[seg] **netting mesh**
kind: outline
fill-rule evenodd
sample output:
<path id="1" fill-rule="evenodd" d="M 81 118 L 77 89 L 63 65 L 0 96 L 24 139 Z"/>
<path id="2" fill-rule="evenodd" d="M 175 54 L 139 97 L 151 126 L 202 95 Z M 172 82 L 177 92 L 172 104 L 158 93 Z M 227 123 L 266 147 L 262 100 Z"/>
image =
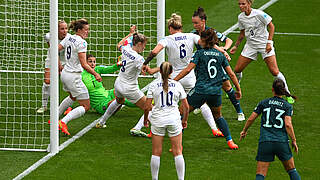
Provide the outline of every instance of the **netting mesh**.
<path id="1" fill-rule="evenodd" d="M 0 86 L 0 148 L 39 149 L 45 149 L 49 142 L 49 128 L 47 121 L 49 118 L 49 111 L 42 115 L 36 113 L 36 109 L 41 107 L 44 61 L 46 57 L 48 47 L 43 37 L 49 30 L 49 0 L 5 0 L 0 5 Z M 97 64 L 109 65 L 115 62 L 120 53 L 116 48 L 117 43 L 128 34 L 131 25 L 136 25 L 139 32 L 145 34 L 149 40 L 145 52 L 142 56 L 146 57 L 148 52 L 156 45 L 157 27 L 157 0 L 65 0 L 59 2 L 59 19 L 65 20 L 67 23 L 74 19 L 85 18 L 90 22 L 90 33 L 88 39 L 88 53 L 93 54 L 97 59 Z M 74 34 L 70 30 L 69 33 Z"/>

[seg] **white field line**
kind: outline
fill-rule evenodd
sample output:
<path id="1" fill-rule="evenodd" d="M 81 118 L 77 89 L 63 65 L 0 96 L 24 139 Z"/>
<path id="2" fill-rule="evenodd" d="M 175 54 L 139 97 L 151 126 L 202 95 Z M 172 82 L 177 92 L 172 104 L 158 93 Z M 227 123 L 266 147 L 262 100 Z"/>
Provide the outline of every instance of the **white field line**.
<path id="1" fill-rule="evenodd" d="M 271 0 L 259 8 L 259 10 L 264 10 L 270 6 L 278 1 L 279 0 Z M 225 31 L 224 30 L 223 34 L 227 35 L 231 32 L 238 28 L 238 23 L 235 24 L 229 28 Z"/>
<path id="2" fill-rule="evenodd" d="M 20 180 L 27 175 L 44 163 L 56 154 L 50 153 L 44 157 L 31 166 L 23 172 L 13 179 L 14 180 Z M 87 132 L 93 127 L 94 127 L 97 122 L 97 120 L 96 120 L 90 124 L 85 128 L 71 138 L 67 141 L 63 143 L 63 144 L 59 146 L 59 151 L 63 150 L 66 147 L 77 139 L 79 138 Z M 268 7 L 277 1 L 279 0 L 271 0 L 264 5 L 260 8 L 264 7 L 264 9 Z M 230 31 L 230 32 L 236 29 L 237 27 L 231 30 Z M 232 27 L 228 29 L 228 30 L 232 28 L 233 26 Z"/>
<path id="3" fill-rule="evenodd" d="M 320 36 L 320 34 L 312 33 L 292 33 L 280 32 L 276 32 L 273 34 L 280 35 L 284 35 L 299 36 Z M 240 31 L 232 31 L 229 33 L 240 33 Z"/>

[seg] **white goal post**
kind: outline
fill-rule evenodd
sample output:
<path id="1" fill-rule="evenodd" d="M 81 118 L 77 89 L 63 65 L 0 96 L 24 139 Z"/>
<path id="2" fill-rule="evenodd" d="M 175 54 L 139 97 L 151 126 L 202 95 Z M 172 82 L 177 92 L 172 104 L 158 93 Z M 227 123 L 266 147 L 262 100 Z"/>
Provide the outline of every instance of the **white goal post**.
<path id="1" fill-rule="evenodd" d="M 115 45 L 128 34 L 130 25 L 136 25 L 139 32 L 145 34 L 148 38 L 148 43 L 143 54 L 145 58 L 156 45 L 158 40 L 165 36 L 165 0 L 59 0 L 9 0 L 5 0 L 0 5 L 0 110 L 0 150 L 46 151 L 51 143 L 49 150 L 52 152 L 58 152 L 59 141 L 57 123 L 58 118 L 57 112 L 59 100 L 59 81 L 58 72 L 53 70 L 57 69 L 56 65 L 57 53 L 50 53 L 56 57 L 52 57 L 50 110 L 43 114 L 36 114 L 37 108 L 41 107 L 43 78 L 45 60 L 47 53 L 48 47 L 43 37 L 46 33 L 50 32 L 51 37 L 56 37 L 50 39 L 51 49 L 52 52 L 58 51 L 52 47 L 57 45 L 57 26 L 58 20 L 63 20 L 67 22 L 81 18 L 86 18 L 90 24 L 90 34 L 87 40 L 88 44 L 88 53 L 93 54 L 97 59 L 97 65 L 112 65 L 120 54 Z M 164 61 L 164 51 L 157 56 L 157 61 L 153 61 L 151 66 L 156 66 Z M 51 130 L 48 124 L 49 118 L 51 121 Z M 68 32 L 74 35 L 74 32 L 70 31 Z"/>

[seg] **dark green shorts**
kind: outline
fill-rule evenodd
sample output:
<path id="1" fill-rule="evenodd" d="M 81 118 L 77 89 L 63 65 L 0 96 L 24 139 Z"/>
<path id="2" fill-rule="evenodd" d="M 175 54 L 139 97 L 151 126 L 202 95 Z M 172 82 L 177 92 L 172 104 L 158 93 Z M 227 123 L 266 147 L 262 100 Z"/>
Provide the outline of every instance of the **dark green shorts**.
<path id="1" fill-rule="evenodd" d="M 187 98 L 189 105 L 193 107 L 194 108 L 199 108 L 205 103 L 207 103 L 209 107 L 217 107 L 221 106 L 222 102 L 221 97 L 221 95 L 211 95 L 203 94 L 193 93 L 189 93 L 187 97 Z"/>
<path id="2" fill-rule="evenodd" d="M 281 161 L 285 161 L 289 160 L 292 156 L 292 153 L 289 144 L 289 142 L 260 142 L 258 146 L 258 152 L 256 158 L 257 161 L 267 162 L 271 162 L 274 161 L 274 157 L 277 156 Z"/>

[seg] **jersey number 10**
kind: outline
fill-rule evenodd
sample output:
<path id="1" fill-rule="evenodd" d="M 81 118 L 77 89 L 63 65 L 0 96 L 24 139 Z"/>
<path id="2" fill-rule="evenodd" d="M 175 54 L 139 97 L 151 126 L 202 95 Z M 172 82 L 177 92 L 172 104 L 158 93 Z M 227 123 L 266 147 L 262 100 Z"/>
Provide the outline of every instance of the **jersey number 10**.
<path id="1" fill-rule="evenodd" d="M 169 93 L 165 93 L 162 91 L 160 92 L 161 98 L 161 107 L 165 107 L 165 105 L 170 106 L 172 105 L 173 96 L 173 92 L 171 91 L 167 92 Z M 164 104 L 164 97 L 166 94 L 166 104 Z"/>

